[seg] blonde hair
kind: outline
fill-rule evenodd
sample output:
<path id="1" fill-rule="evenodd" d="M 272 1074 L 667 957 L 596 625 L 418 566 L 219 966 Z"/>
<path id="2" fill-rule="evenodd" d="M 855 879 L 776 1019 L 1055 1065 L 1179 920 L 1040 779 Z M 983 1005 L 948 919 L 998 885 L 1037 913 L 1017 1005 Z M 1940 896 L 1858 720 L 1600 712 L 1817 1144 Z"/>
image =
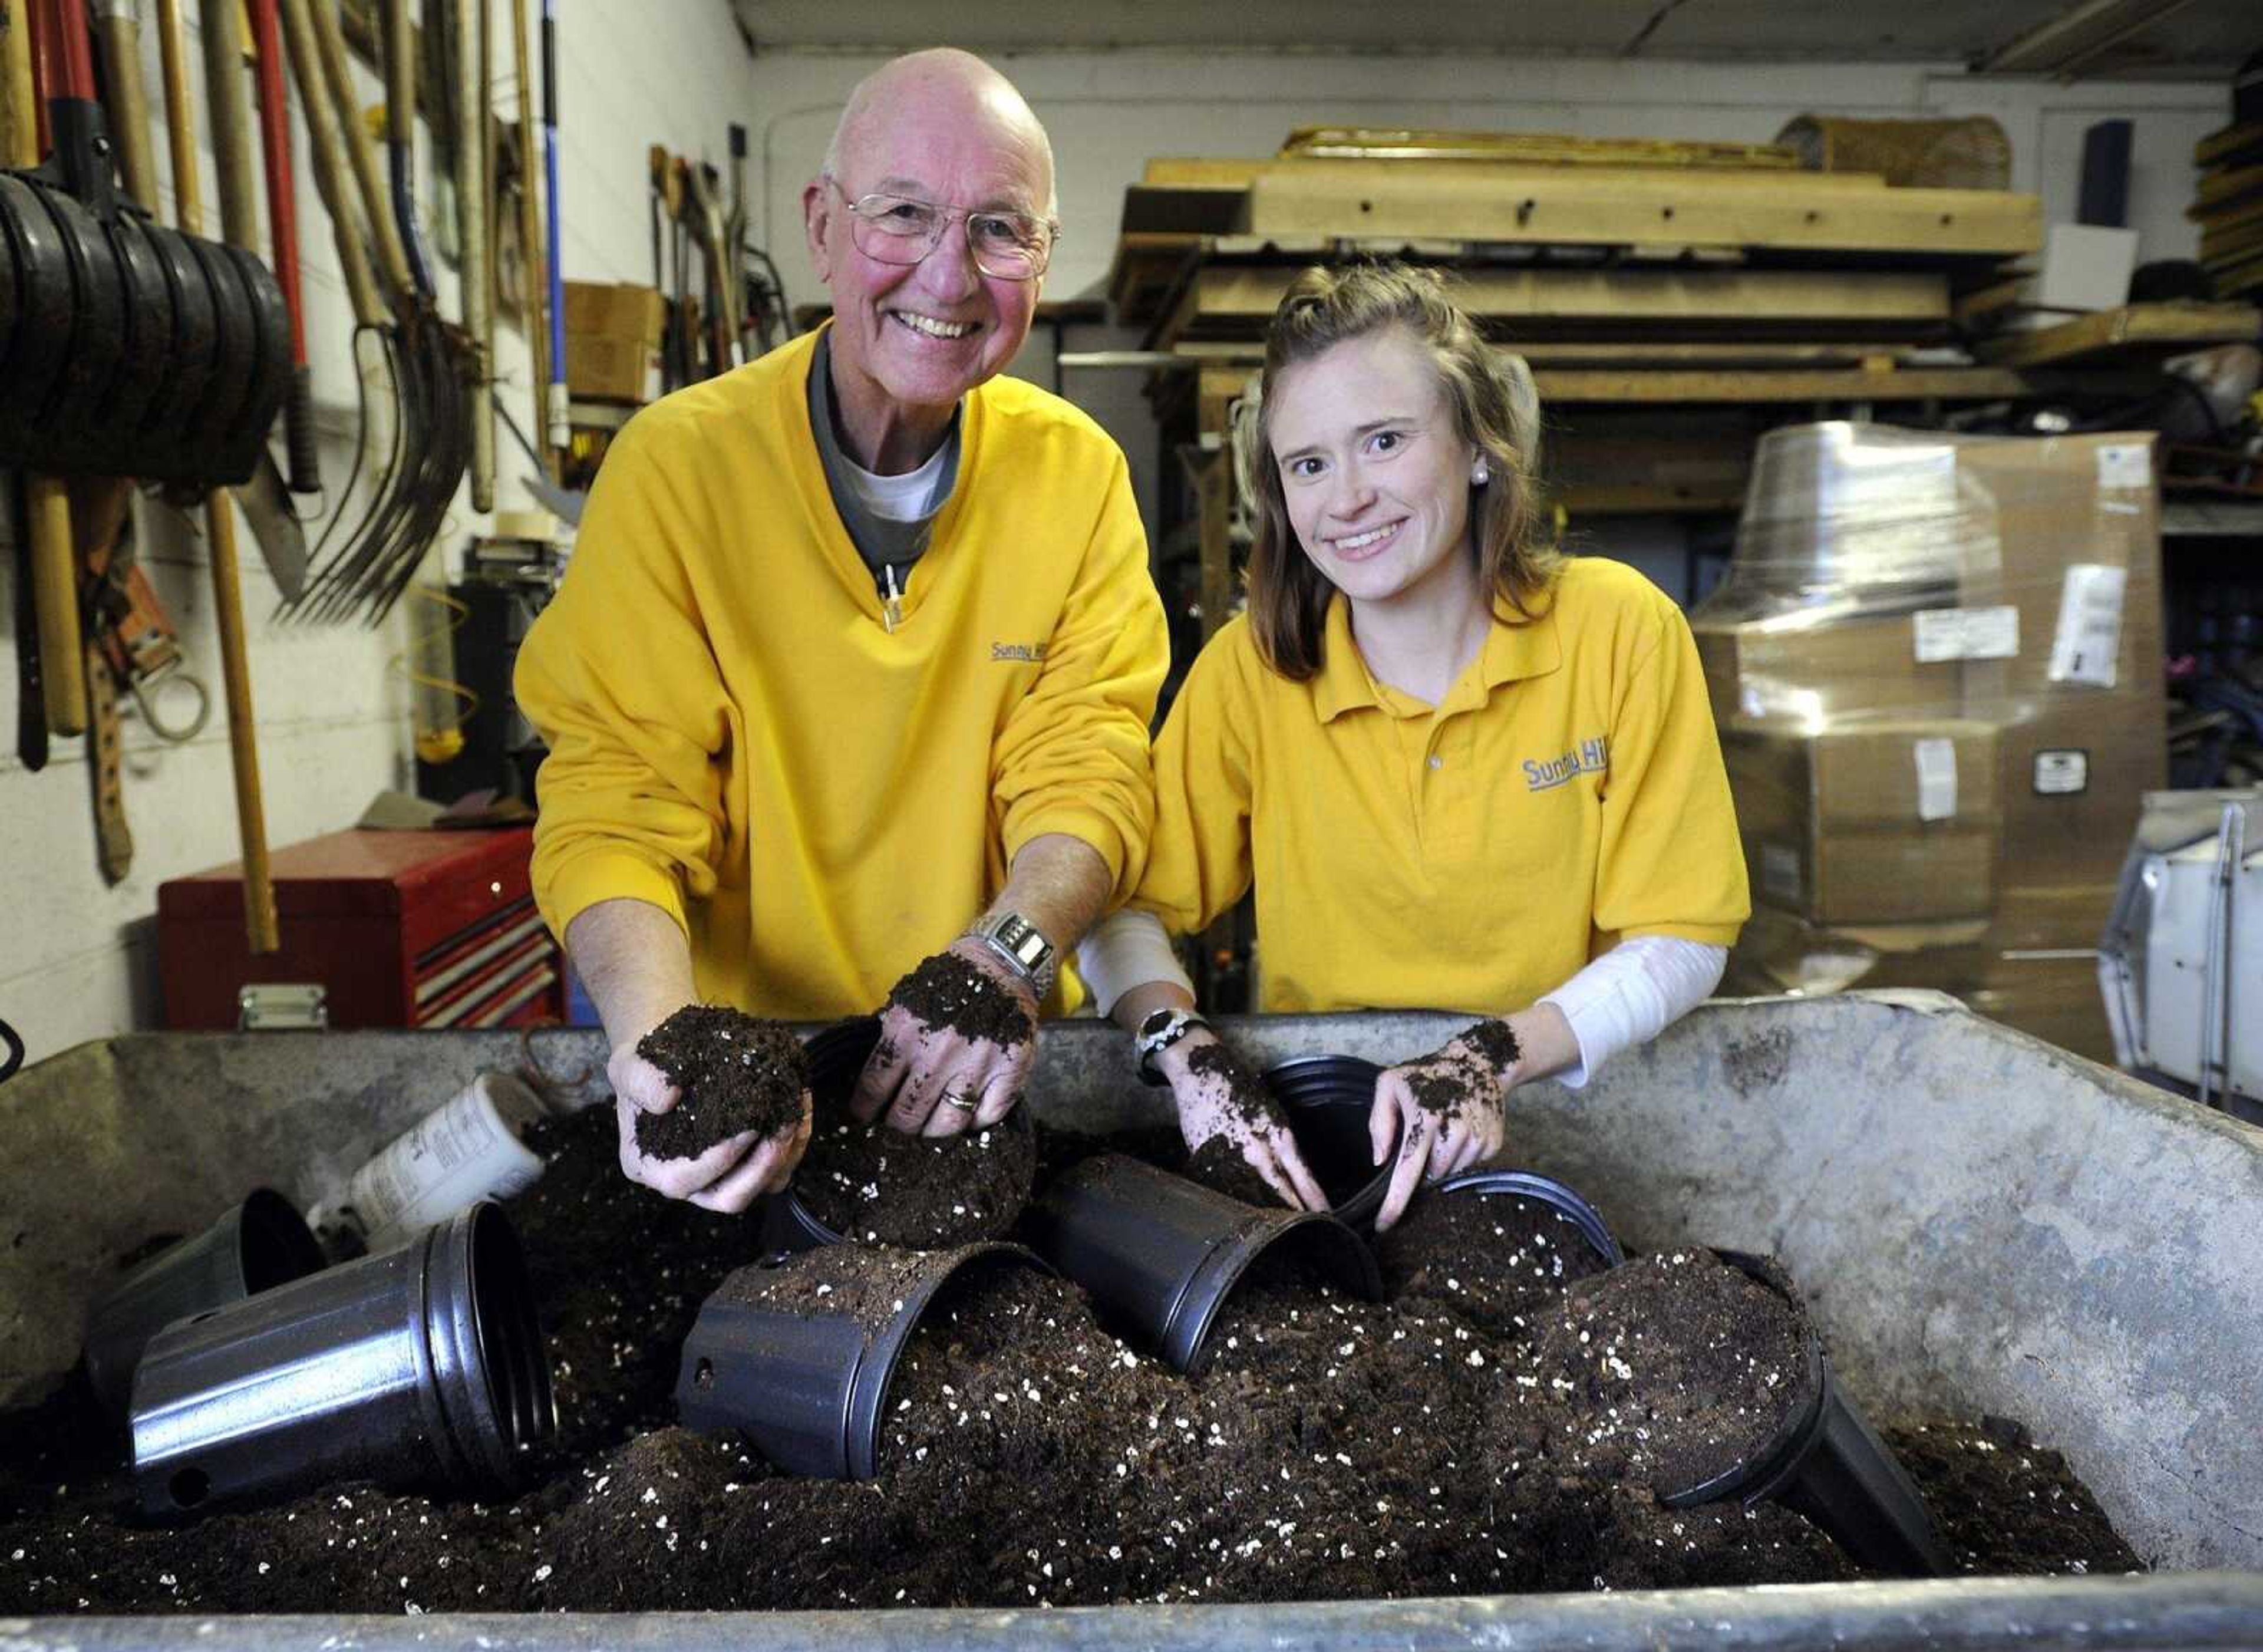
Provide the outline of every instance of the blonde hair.
<path id="1" fill-rule="evenodd" d="M 1427 349 L 1458 434 L 1476 449 L 1491 477 L 1471 501 L 1479 574 L 1502 623 L 1528 623 L 1540 617 L 1563 556 L 1541 536 L 1543 516 L 1537 494 L 1541 410 L 1530 370 L 1521 358 L 1489 347 L 1435 271 L 1392 262 L 1307 269 L 1293 283 L 1269 323 L 1258 417 L 1247 426 L 1246 467 L 1254 484 L 1256 526 L 1247 576 L 1250 623 L 1261 654 L 1271 669 L 1293 680 L 1309 680 L 1323 664 L 1327 615 L 1336 590 L 1304 552 L 1289 521 L 1278 466 L 1272 458 L 1269 413 L 1281 374 L 1342 344 L 1396 328 Z"/>

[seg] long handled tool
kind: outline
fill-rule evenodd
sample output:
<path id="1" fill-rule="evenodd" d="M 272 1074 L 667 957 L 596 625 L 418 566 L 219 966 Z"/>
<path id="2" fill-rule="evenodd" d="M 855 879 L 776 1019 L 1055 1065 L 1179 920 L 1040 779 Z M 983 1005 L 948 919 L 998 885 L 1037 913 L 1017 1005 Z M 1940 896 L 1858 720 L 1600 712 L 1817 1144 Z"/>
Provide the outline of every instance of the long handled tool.
<path id="1" fill-rule="evenodd" d="M 242 601 L 242 585 L 234 515 L 228 491 L 215 489 L 207 501 L 206 521 L 244 878 L 246 925 L 249 950 L 255 955 L 277 952 L 280 944 L 265 830 Z M 197 149 L 191 124 L 185 68 L 186 51 L 180 0 L 158 0 L 169 132 L 173 163 L 177 220 L 185 235 L 200 235 L 202 214 Z M 207 10 L 203 27 L 226 35 L 221 49 L 233 47 L 233 62 L 241 63 L 241 48 L 232 6 L 222 0 Z"/>
<path id="2" fill-rule="evenodd" d="M 546 184 L 548 204 L 546 268 L 549 300 L 550 368 L 547 430 L 549 446 L 562 456 L 570 446 L 571 435 L 566 374 L 559 177 L 557 80 L 554 0 L 542 0 L 541 22 Z"/>
<path id="3" fill-rule="evenodd" d="M 413 167 L 415 79 L 413 18 L 405 0 L 387 0 L 384 33 L 388 131 L 387 201 L 372 208 L 380 219 L 389 205 L 392 235 L 380 231 L 380 267 L 393 287 L 391 352 L 400 412 L 391 458 L 374 493 L 370 510 L 348 540 L 320 564 L 303 599 L 288 611 L 322 620 L 362 612 L 372 625 L 380 621 L 406 588 L 432 544 L 466 472 L 470 438 L 466 407 L 473 370 L 471 341 L 438 316 L 430 266 L 416 216 Z M 330 88 L 350 127 L 356 115 L 341 42 L 332 65 L 329 37 L 336 33 L 335 0 L 314 0 L 313 9 Z M 363 139 L 350 134 L 350 150 Z"/>
<path id="4" fill-rule="evenodd" d="M 22 482 L 25 565 L 35 612 L 35 629 L 18 633 L 18 648 L 37 648 L 36 669 L 18 680 L 26 692 L 36 682 L 41 694 L 46 731 L 58 736 L 76 736 L 86 729 L 86 693 L 67 491 L 59 477 L 26 470 Z M 0 178 L 16 269 L 16 308 L 36 322 L 16 330 L 22 335 L 5 358 L 8 373 L 22 385 L 34 376 L 51 377 L 61 366 L 53 356 L 63 335 L 56 324 L 68 320 L 69 298 L 56 296 L 57 282 L 44 283 L 49 301 L 35 308 L 31 267 L 35 260 L 52 267 L 64 257 L 59 238 L 35 200 L 23 199 L 17 180 Z M 40 164 L 31 36 L 19 12 L 4 43 L 9 50 L 11 98 L 10 167 L 28 170 Z M 37 743 L 40 764 L 47 757 L 43 739 Z M 50 17 L 47 34 L 56 33 Z M 68 293 L 68 273 L 60 286 Z"/>
<path id="5" fill-rule="evenodd" d="M 491 361 L 492 284 L 490 264 L 490 185 L 486 165 L 488 133 L 493 119 L 485 74 L 486 46 L 481 29 L 481 9 L 475 0 L 446 0 L 455 37 L 455 190 L 458 217 L 462 325 L 471 342 L 473 378 L 468 410 L 470 424 L 470 496 L 473 510 L 484 512 L 494 509 L 495 438 Z"/>
<path id="6" fill-rule="evenodd" d="M 293 372 L 284 409 L 290 490 L 312 495 L 322 490 L 305 330 L 305 308 L 300 278 L 296 199 L 277 0 L 251 0 L 249 10 L 257 56 L 261 140 L 275 268 L 289 315 Z"/>
<path id="7" fill-rule="evenodd" d="M 546 431 L 550 377 L 550 335 L 546 322 L 549 293 L 544 252 L 531 67 L 524 0 L 505 0 L 510 7 L 517 105 L 520 175 L 518 220 L 522 276 L 522 317 L 532 365 L 533 420 L 531 428 L 539 435 Z M 537 448 L 546 477 L 554 482 L 558 476 L 557 451 L 547 441 L 538 441 Z"/>

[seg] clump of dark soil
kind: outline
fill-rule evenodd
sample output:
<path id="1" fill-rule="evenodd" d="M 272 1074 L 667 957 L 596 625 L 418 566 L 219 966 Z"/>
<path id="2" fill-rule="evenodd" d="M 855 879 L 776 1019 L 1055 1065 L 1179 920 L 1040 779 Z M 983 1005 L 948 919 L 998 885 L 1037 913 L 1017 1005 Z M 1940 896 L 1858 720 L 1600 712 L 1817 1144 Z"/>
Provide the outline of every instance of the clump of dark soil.
<path id="1" fill-rule="evenodd" d="M 1522 1337 L 1537 1310 L 1557 1301 L 1568 1286 L 1605 1271 L 1607 1264 L 1574 1223 L 1542 1201 L 1515 1195 L 1466 1192 L 1443 1196 L 1427 1192 L 1415 1199 L 1402 1221 L 1377 1238 L 1377 1257 L 1387 1287 L 1397 1299 L 1433 1301 L 1497 1337 Z"/>
<path id="2" fill-rule="evenodd" d="M 1006 1047 L 1027 1040 L 1035 1034 L 1035 1019 L 1028 1004 L 991 975 L 951 952 L 929 956 L 895 985 L 889 1002 L 905 1010 L 931 1027 L 948 1029 L 968 1040 Z"/>
<path id="3" fill-rule="evenodd" d="M 671 1160 L 691 1159 L 732 1136 L 749 1132 L 763 1139 L 788 1131 L 799 1122 L 807 1064 L 799 1040 L 780 1024 L 760 1020 L 723 1005 L 690 1005 L 677 1011 L 639 1041 L 637 1054 L 661 1069 L 681 1093 L 676 1105 L 666 1112 L 639 1114 L 636 1127 L 638 1150 L 651 1157 Z"/>
<path id="4" fill-rule="evenodd" d="M 1028 1202 L 1037 1170 L 1038 1148 L 1024 1117 L 936 1139 L 907 1134 L 878 1119 L 867 1125 L 851 1115 L 840 1099 L 820 1098 L 809 1148 L 791 1187 L 805 1211 L 833 1232 L 861 1243 L 936 1249 L 1004 1235 Z"/>
<path id="5" fill-rule="evenodd" d="M 1240 1144 L 1225 1134 L 1211 1136 L 1187 1158 L 1183 1173 L 1189 1178 L 1244 1203 L 1262 1207 L 1280 1207 L 1285 1203 L 1245 1156 Z"/>
<path id="6" fill-rule="evenodd" d="M 1666 1510 L 1652 1489 L 1671 1442 L 1640 1438 L 1657 1418 L 1681 1426 L 1656 1376 L 1744 1312 L 1748 1279 L 1699 1250 L 1573 1279 L 1567 1235 L 1492 1199 L 1482 1219 L 1423 1235 L 1419 1223 L 1464 1196 L 1424 1201 L 1398 1235 L 1397 1299 L 1369 1304 L 1292 1272 L 1256 1271 L 1220 1315 L 1211 1366 L 1188 1379 L 1111 1337 L 1074 1286 L 1030 1268 L 977 1268 L 939 1295 L 908 1347 L 886 1403 L 882 1474 L 862 1485 L 781 1477 L 739 1436 L 699 1437 L 669 1424 L 679 1345 L 705 1296 L 755 1258 L 751 1224 L 643 1196 L 618 1175 L 610 1114 L 603 1109 L 533 1127 L 549 1172 L 512 1206 L 534 1270 L 566 1422 L 560 1446 L 515 1502 L 485 1503 L 343 1485 L 278 1506 L 158 1528 L 134 1521 L 113 1443 L 95 1435 L 68 1392 L 40 1413 L 0 1421 L 0 1614 L 86 1612 L 549 1612 L 1297 1599 L 1827 1580 L 1855 1575 L 1837 1547 L 1798 1516 L 1774 1504 Z M 1892 1431 L 1962 1564 L 1972 1571 L 2118 1569 L 2135 1562 L 2057 1458 L 1992 1422 L 1913 1424 Z M 731 1287 L 851 1306 L 871 1323 L 896 1301 L 884 1275 L 900 1253 L 842 1247 L 737 1276 Z M 1758 1413 L 1778 1390 L 1741 1344 L 1727 1349 L 1713 1409 Z M 1520 1328 L 1500 1304 L 1544 1286 Z M 1782 1327 L 1760 1322 L 1756 1347 L 1776 1348 Z"/>

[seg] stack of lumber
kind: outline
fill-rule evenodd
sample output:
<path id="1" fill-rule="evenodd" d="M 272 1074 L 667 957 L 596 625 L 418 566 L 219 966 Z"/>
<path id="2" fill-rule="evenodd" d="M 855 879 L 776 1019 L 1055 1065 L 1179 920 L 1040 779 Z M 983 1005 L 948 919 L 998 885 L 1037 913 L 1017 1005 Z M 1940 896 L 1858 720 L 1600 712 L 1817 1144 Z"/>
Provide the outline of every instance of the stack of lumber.
<path id="1" fill-rule="evenodd" d="M 2250 123 L 2225 127 L 2200 141 L 2194 159 L 2203 170 L 2187 217 L 2202 226 L 2199 259 L 2213 279 L 2219 297 L 2263 299 L 2263 124 Z"/>

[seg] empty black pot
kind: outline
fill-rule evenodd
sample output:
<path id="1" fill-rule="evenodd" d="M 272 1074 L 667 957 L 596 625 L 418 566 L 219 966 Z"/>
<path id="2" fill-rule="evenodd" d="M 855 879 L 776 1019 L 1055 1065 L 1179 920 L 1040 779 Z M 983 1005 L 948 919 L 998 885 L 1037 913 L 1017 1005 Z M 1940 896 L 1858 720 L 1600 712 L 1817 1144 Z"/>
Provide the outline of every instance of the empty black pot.
<path id="1" fill-rule="evenodd" d="M 1047 1265 L 1023 1246 L 992 1242 L 933 1252 L 845 1247 L 823 1257 L 824 1269 L 843 1281 L 837 1293 L 781 1292 L 776 1286 L 808 1262 L 787 1254 L 734 1272 L 706 1301 L 683 1347 L 676 1395 L 682 1424 L 698 1431 L 738 1429 L 750 1437 L 769 1461 L 792 1474 L 835 1479 L 870 1479 L 878 1473 L 880 1427 L 893 1371 L 924 1315 L 945 1285 L 983 1269 Z M 853 1293 L 887 1303 L 884 1318 L 864 1318 L 828 1307 L 828 1297 L 846 1303 Z"/>
<path id="2" fill-rule="evenodd" d="M 122 1423 L 131 1397 L 135 1370 L 148 1341 L 169 1323 L 236 1302 L 319 1271 L 325 1263 L 320 1246 L 299 1212 L 279 1192 L 258 1188 L 203 1233 L 174 1244 L 134 1268 L 95 1309 L 86 1333 L 83 1357 L 90 1382 L 104 1410 Z"/>
<path id="3" fill-rule="evenodd" d="M 880 1022 L 875 1016 L 850 1018 L 813 1035 L 805 1044 L 808 1086 L 817 1117 L 842 1107 L 879 1038 Z M 766 1252 L 795 1251 L 849 1242 L 849 1236 L 835 1229 L 808 1209 L 791 1184 L 784 1191 L 764 1199 L 760 1213 L 760 1243 Z M 1026 1108 L 1017 1105 L 997 1127 L 1030 1131 L 1033 1127 Z"/>
<path id="4" fill-rule="evenodd" d="M 1734 1498 L 1747 1507 L 1770 1497 L 1800 1513 L 1831 1537 L 1861 1566 L 1895 1576 L 1941 1576 L 1950 1569 L 1921 1496 L 1896 1458 L 1839 1385 L 1818 1336 L 1808 1332 L 1807 1370 L 1800 1399 L 1767 1446 L 1751 1459 L 1695 1487 L 1660 1497 L 1664 1506 L 1680 1508 Z M 1722 1259 L 1803 1308 L 1782 1272 L 1764 1257 L 1720 1250 Z"/>
<path id="5" fill-rule="evenodd" d="M 1083 1161 L 1052 1180 L 1025 1220 L 1035 1247 L 1068 1277 L 1145 1331 L 1175 1368 L 1193 1373 L 1205 1362 L 1210 1332 L 1237 1284 L 1261 1257 L 1298 1257 L 1324 1269 L 1343 1289 L 1378 1301 L 1383 1290 L 1375 1259 L 1357 1235 L 1331 1214 L 1255 1207 L 1134 1159 L 1111 1154 Z"/>
<path id="6" fill-rule="evenodd" d="M 1300 1153 L 1339 1220 L 1363 1232 L 1370 1229 L 1387 1192 L 1393 1165 L 1389 1159 L 1380 1170 L 1373 1163 L 1369 1131 L 1376 1081 L 1383 1069 L 1363 1059 L 1334 1054 L 1295 1057 L 1269 1068 L 1262 1076 L 1269 1090 L 1282 1106 Z"/>
<path id="7" fill-rule="evenodd" d="M 148 1344 L 134 1385 L 132 1419 L 134 1477 L 144 1512 L 166 1517 L 239 1498 L 303 1491 L 343 1478 L 507 1493 L 517 1483 L 525 1453 L 547 1439 L 556 1426 L 550 1373 L 522 1250 L 502 1206 L 484 1201 L 399 1249 L 353 1260 L 169 1328 Z"/>
<path id="8" fill-rule="evenodd" d="M 1472 1170 L 1448 1178 L 1430 1191 L 1439 1195 L 1513 1196 L 1548 1205 L 1573 1225 L 1593 1250 L 1609 1266 L 1617 1266 L 1624 1261 L 1623 1252 L 1596 1209 L 1566 1184 L 1536 1172 L 1511 1170 Z"/>

